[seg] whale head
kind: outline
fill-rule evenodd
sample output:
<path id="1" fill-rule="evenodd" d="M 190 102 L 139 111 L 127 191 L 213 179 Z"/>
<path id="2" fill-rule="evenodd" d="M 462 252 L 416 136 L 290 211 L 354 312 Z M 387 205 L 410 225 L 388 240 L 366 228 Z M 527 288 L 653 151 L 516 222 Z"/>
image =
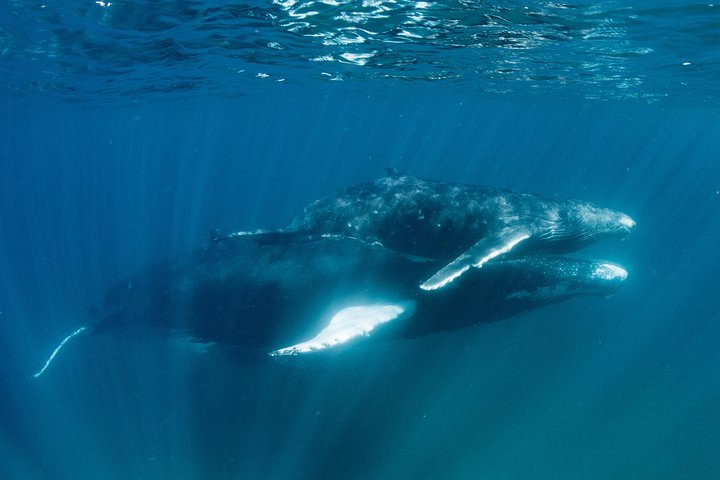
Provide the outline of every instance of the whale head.
<path id="1" fill-rule="evenodd" d="M 621 266 L 614 263 L 603 261 L 590 261 L 586 263 L 582 263 L 578 261 L 574 267 L 574 282 L 578 290 L 586 295 L 594 295 L 604 297 L 612 295 L 622 285 L 623 285 L 628 277 L 628 272 Z"/>
<path id="2" fill-rule="evenodd" d="M 514 271 L 521 272 L 522 281 L 518 283 L 516 279 L 509 283 L 523 285 L 516 290 L 512 289 L 506 298 L 522 300 L 544 304 L 553 303 L 577 296 L 587 295 L 605 297 L 611 295 L 624 284 L 628 276 L 628 272 L 619 265 L 605 261 L 582 258 L 575 258 L 562 255 L 532 255 L 488 265 L 488 269 Z"/>
<path id="3" fill-rule="evenodd" d="M 569 241 L 581 246 L 605 239 L 622 239 L 626 237 L 635 229 L 636 223 L 631 217 L 622 212 L 597 206 L 590 203 L 575 201 L 569 201 L 554 212 L 553 225 L 548 235 L 554 240 Z"/>
<path id="4" fill-rule="evenodd" d="M 603 261 L 591 261 L 577 269 L 577 276 L 576 280 L 579 289 L 583 290 L 583 294 L 606 297 L 611 295 L 625 283 L 628 277 L 628 272 L 621 266 L 614 263 Z"/>

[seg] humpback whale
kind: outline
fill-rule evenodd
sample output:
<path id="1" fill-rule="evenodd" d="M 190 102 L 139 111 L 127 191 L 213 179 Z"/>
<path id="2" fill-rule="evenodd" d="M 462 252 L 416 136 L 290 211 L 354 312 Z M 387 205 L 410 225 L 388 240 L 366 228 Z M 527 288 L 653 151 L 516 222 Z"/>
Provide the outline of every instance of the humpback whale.
<path id="1" fill-rule="evenodd" d="M 389 249 L 378 243 L 371 243 L 341 235 L 297 237 L 247 235 L 213 243 L 172 260 L 151 266 L 112 287 L 100 306 L 92 310 L 88 322 L 75 330 L 61 342 L 35 376 L 40 376 L 49 366 L 63 347 L 73 338 L 139 325 L 149 325 L 165 332 L 179 332 L 198 341 L 254 348 L 274 356 L 305 354 L 351 343 L 362 338 L 381 339 L 409 338 L 444 330 L 452 330 L 507 318 L 579 295 L 608 296 L 623 283 L 628 274 L 620 266 L 607 262 L 556 255 L 531 255 L 492 262 L 482 269 L 470 272 L 465 280 L 440 291 L 425 291 L 417 288 L 418 280 L 438 269 L 438 261 L 427 261 Z"/>
<path id="2" fill-rule="evenodd" d="M 439 260 L 441 265 L 419 284 L 423 290 L 440 290 L 471 269 L 483 267 L 490 260 L 540 252 L 565 253 L 577 250 L 600 240 L 626 237 L 635 228 L 635 221 L 626 214 L 579 200 L 561 200 L 533 194 L 480 186 L 433 181 L 400 174 L 391 169 L 388 176 L 372 182 L 356 185 L 313 202 L 284 229 L 273 231 L 237 232 L 228 236 L 297 234 L 304 235 L 337 234 L 372 242 L 378 242 L 390 249 L 409 255 Z"/>

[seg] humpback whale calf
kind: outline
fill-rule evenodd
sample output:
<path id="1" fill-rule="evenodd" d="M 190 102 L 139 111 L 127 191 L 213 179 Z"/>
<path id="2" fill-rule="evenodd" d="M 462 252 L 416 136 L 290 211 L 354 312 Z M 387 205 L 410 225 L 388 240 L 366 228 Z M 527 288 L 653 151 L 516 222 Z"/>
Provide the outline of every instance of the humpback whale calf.
<path id="1" fill-rule="evenodd" d="M 379 245 L 339 235 L 298 238 L 253 236 L 249 235 L 214 243 L 169 261 L 151 266 L 112 287 L 100 306 L 92 310 L 88 322 L 64 338 L 35 376 L 41 376 L 61 350 L 74 337 L 141 325 L 149 325 L 165 332 L 176 332 L 199 341 L 255 348 L 275 356 L 300 354 L 327 349 L 365 337 L 382 339 L 409 338 L 443 330 L 452 330 L 506 318 L 579 295 L 607 296 L 626 280 L 627 273 L 619 266 L 606 262 L 555 255 L 531 255 L 492 262 L 485 268 L 469 273 L 464 281 L 440 291 L 428 292 L 417 288 L 417 282 L 438 268 L 437 261 L 423 261 Z"/>
<path id="2" fill-rule="evenodd" d="M 487 187 L 432 181 L 399 174 L 391 169 L 389 175 L 372 182 L 352 186 L 341 192 L 329 195 L 312 203 L 284 229 L 276 231 L 237 232 L 228 236 L 299 234 L 338 234 L 378 243 L 404 254 L 441 260 L 442 265 L 419 285 L 423 290 L 432 290 L 443 288 L 473 267 L 480 268 L 493 259 L 538 252 L 569 253 L 603 239 L 626 237 L 633 229 L 636 222 L 626 214 L 577 200 L 558 200 L 537 195 Z"/>

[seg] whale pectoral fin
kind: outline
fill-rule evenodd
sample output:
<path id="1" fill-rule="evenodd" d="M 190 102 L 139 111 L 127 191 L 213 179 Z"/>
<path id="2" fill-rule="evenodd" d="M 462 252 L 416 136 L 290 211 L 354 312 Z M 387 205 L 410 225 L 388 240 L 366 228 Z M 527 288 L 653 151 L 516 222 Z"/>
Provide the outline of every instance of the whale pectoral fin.
<path id="1" fill-rule="evenodd" d="M 482 239 L 449 264 L 440 270 L 419 286 L 424 290 L 436 290 L 444 287 L 459 277 L 472 267 L 480 268 L 487 262 L 510 251 L 518 244 L 531 236 L 529 229 L 522 227 L 506 227 L 496 234 Z"/>
<path id="2" fill-rule="evenodd" d="M 420 284 L 420 288 L 424 290 L 434 290 L 442 288 L 453 281 L 467 271 L 472 265 L 472 257 L 466 253 L 464 253 L 452 262 L 444 267 L 427 280 Z"/>
<path id="3" fill-rule="evenodd" d="M 404 302 L 395 304 L 384 304 L 353 306 L 339 311 L 333 316 L 329 324 L 313 338 L 307 341 L 273 351 L 268 355 L 275 356 L 297 355 L 322 350 L 344 344 L 353 339 L 363 336 L 368 336 L 379 326 L 391 321 L 411 316 L 414 311 L 414 302 Z"/>

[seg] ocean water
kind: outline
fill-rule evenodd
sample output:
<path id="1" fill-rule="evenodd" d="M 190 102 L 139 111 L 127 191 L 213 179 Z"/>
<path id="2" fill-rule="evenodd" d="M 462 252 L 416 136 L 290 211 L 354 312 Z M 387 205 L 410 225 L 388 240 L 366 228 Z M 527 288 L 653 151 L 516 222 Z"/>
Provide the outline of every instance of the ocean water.
<path id="1" fill-rule="evenodd" d="M 720 479 L 720 251 L 720 73 L 718 57 L 720 6 L 694 2 L 633 2 L 315 1 L 61 1 L 45 3 L 7 0 L 0 9 L 0 479 L 321 479 L 325 478 L 492 479 Z M 81 325 L 112 284 L 151 263 L 204 246 L 210 231 L 281 227 L 321 194 L 382 176 L 388 166 L 416 176 L 583 199 L 629 213 L 639 225 L 625 241 L 602 242 L 582 252 L 622 264 L 630 272 L 626 285 L 610 298 L 579 298 L 496 323 L 404 341 L 358 346 L 332 358 L 279 362 L 237 352 L 207 351 L 130 330 L 78 338 L 66 346 L 43 377 L 31 377 L 63 337 Z"/>

